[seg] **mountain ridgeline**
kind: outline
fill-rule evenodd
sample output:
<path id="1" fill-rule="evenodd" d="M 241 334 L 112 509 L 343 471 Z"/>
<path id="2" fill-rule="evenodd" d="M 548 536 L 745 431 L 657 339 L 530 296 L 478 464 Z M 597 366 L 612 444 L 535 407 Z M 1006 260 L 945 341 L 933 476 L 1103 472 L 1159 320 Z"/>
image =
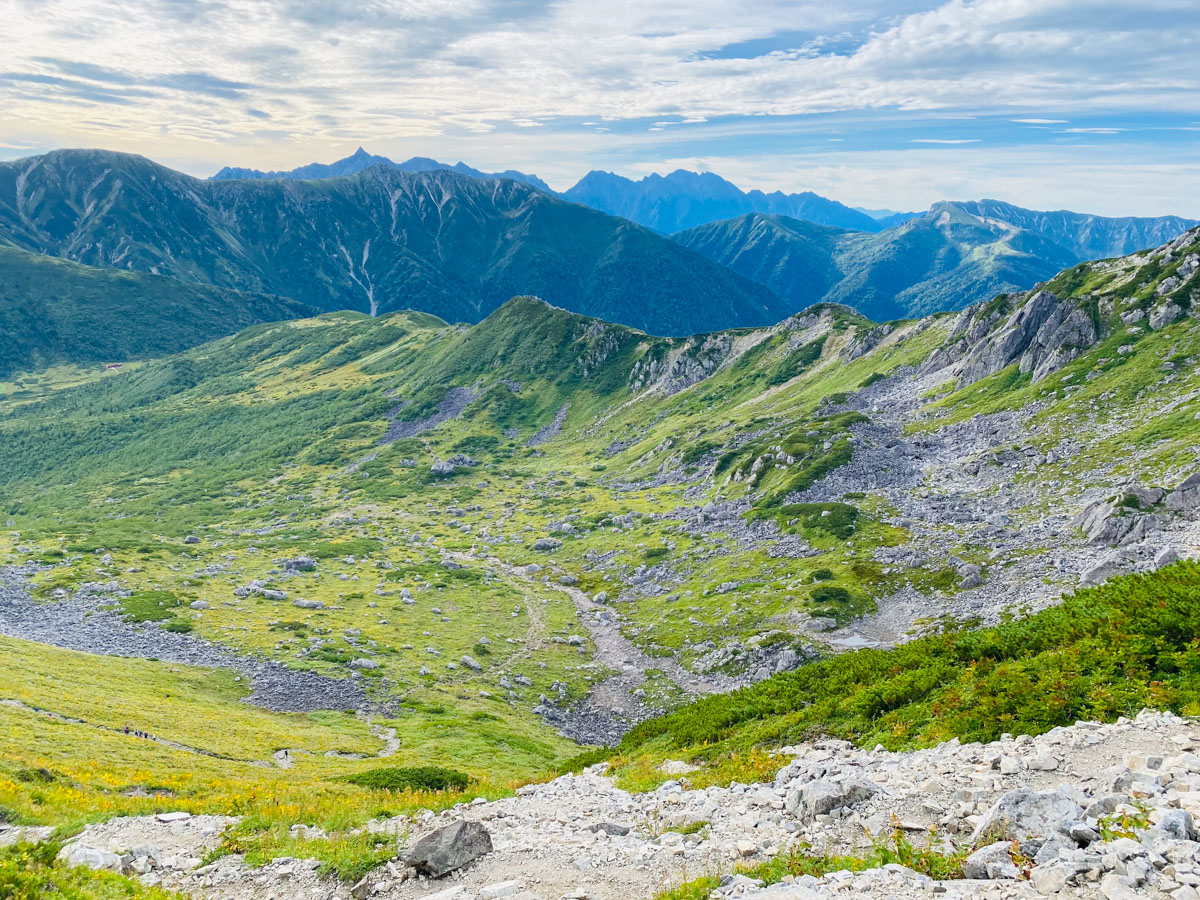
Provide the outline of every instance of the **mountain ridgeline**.
<path id="1" fill-rule="evenodd" d="M 1039 212 L 993 201 L 939 203 L 923 214 L 882 221 L 814 194 L 746 193 L 716 175 L 680 171 L 635 182 L 595 171 L 560 198 L 538 180 L 512 171 L 491 176 L 461 163 L 451 167 L 421 157 L 400 164 L 360 151 L 347 159 L 279 174 L 227 169 L 211 180 L 194 179 L 137 156 L 90 150 L 64 151 L 0 164 L 0 244 L 89 266 L 166 278 L 139 292 L 178 336 L 155 339 L 141 349 L 168 352 L 278 313 L 348 309 L 374 315 L 404 309 L 424 311 L 449 322 L 478 322 L 513 296 L 536 295 L 561 308 L 662 335 L 681 335 L 771 324 L 817 302 L 844 303 L 877 322 L 956 310 L 1002 293 L 1023 290 L 1086 258 L 1118 255 L 1164 243 L 1194 224 L 1178 217 L 1112 219 L 1067 212 Z M 93 289 L 101 277 L 82 269 L 23 269 L 54 274 L 52 288 L 60 297 L 91 297 L 87 307 L 104 320 Z M 17 340 L 29 365 L 63 356 L 45 327 Z M 6 299 L 9 315 L 48 323 L 34 299 L 38 287 L 29 282 Z M 123 360 L 137 344 L 106 341 L 102 333 L 79 358 L 91 362 L 109 346 Z M 230 327 L 221 332 L 196 323 L 219 321 L 224 305 Z M 164 314 L 183 307 L 207 310 L 197 319 Z M 196 290 L 176 291 L 171 284 L 215 288 L 200 303 Z M 114 294 L 115 309 L 128 310 L 127 288 Z M 0 265 L 22 269 L 26 261 L 7 255 Z"/>
<path id="2" fill-rule="evenodd" d="M 285 296 L 317 310 L 350 309 L 374 314 L 412 307 L 450 321 L 478 321 L 516 294 L 535 293 L 562 307 L 660 333 L 681 334 L 777 321 L 792 311 L 775 293 L 638 225 L 559 199 L 511 179 L 479 179 L 444 170 L 405 172 L 379 165 L 350 176 L 313 180 L 198 180 L 135 156 L 98 151 L 63 151 L 0 165 L 0 242 L 94 266 L 134 270 L 228 289 Z"/>
<path id="3" fill-rule="evenodd" d="M 876 321 L 912 317 L 955 308 L 1006 292 L 1025 289 L 1080 261 L 1072 251 L 1035 232 L 968 213 L 956 204 L 938 204 L 931 212 L 875 234 L 835 229 L 787 217 L 752 214 L 683 231 L 673 236 L 680 244 L 771 288 L 797 309 L 822 301 L 849 304 Z"/>
<path id="4" fill-rule="evenodd" d="M 350 156 L 329 164 L 314 163 L 283 171 L 262 171 L 257 169 L 226 166 L 213 175 L 210 180 L 265 179 L 307 180 L 356 174 L 377 165 L 405 172 L 420 172 L 442 170 L 452 171 L 471 177 L 483 179 L 505 178 L 528 184 L 549 193 L 553 193 L 549 186 L 537 176 L 509 169 L 498 173 L 486 173 L 460 162 L 450 165 L 425 157 L 414 157 L 402 162 L 396 162 L 385 156 L 370 154 L 361 147 Z"/>
<path id="5" fill-rule="evenodd" d="M 878 231 L 884 226 L 869 215 L 811 192 L 785 194 L 779 191 L 767 193 L 757 190 L 746 192 L 716 174 L 676 170 L 665 176 L 652 174 L 636 182 L 609 172 L 592 171 L 563 194 L 566 198 L 630 220 L 664 234 L 669 234 L 692 227 L 753 212 L 784 215 L 825 225 L 870 232 Z"/>

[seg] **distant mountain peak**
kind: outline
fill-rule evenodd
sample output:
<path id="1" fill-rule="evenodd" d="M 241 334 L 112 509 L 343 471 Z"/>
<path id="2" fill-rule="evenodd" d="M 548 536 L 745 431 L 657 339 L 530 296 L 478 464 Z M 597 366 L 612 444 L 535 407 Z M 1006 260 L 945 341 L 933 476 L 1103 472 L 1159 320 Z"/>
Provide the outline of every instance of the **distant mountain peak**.
<path id="1" fill-rule="evenodd" d="M 650 173 L 637 181 L 609 172 L 593 170 L 563 195 L 567 198 L 625 218 L 666 234 L 752 212 L 776 214 L 852 230 L 875 232 L 882 228 L 871 216 L 809 191 L 792 194 L 776 191 L 768 194 L 758 190 L 745 191 L 712 171 L 696 172 L 680 168 L 666 174 Z"/>
<path id="2" fill-rule="evenodd" d="M 360 145 L 352 155 L 328 164 L 314 163 L 285 171 L 263 171 L 254 169 L 226 166 L 208 180 L 255 179 L 309 180 L 352 175 L 375 166 L 380 166 L 408 172 L 435 170 L 453 171 L 479 179 L 503 178 L 528 184 L 548 193 L 554 193 L 547 184 L 536 176 L 514 170 L 507 170 L 501 173 L 485 173 L 460 161 L 452 165 L 442 163 L 430 157 L 413 157 L 399 164 L 387 157 L 370 153 Z"/>

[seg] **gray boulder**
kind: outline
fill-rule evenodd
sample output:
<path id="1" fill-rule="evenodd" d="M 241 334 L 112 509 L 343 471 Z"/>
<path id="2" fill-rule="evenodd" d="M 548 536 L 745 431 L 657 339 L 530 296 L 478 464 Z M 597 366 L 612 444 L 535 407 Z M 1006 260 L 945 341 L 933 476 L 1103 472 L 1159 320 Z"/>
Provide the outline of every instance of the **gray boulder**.
<path id="1" fill-rule="evenodd" d="M 1119 557 L 1114 556 L 1104 560 L 1084 572 L 1080 578 L 1080 587 L 1086 587 L 1099 585 L 1123 572 L 1124 567 Z"/>
<path id="2" fill-rule="evenodd" d="M 1195 842 L 1198 838 L 1197 831 L 1191 814 L 1183 809 L 1169 810 L 1162 814 L 1155 826 L 1156 830 L 1174 840 Z"/>
<path id="3" fill-rule="evenodd" d="M 1165 503 L 1168 508 L 1177 512 L 1190 512 L 1200 509 L 1200 471 L 1186 478 L 1173 490 L 1166 496 Z"/>
<path id="4" fill-rule="evenodd" d="M 792 814 L 809 821 L 819 815 L 827 814 L 838 808 L 847 807 L 867 799 L 879 792 L 879 788 L 871 782 L 863 779 L 847 779 L 839 781 L 828 779 L 817 779 L 789 791 L 786 802 L 788 809 Z"/>
<path id="5" fill-rule="evenodd" d="M 1083 809 L 1071 799 L 1058 791 L 1035 792 L 1026 787 L 1005 793 L 988 811 L 980 821 L 972 837 L 972 842 L 977 844 L 980 840 L 995 841 L 1023 841 L 1033 838 L 1047 838 L 1057 833 L 1067 833 L 1068 828 L 1083 818 Z"/>
<path id="6" fill-rule="evenodd" d="M 324 608 L 324 604 L 322 601 L 305 599 L 296 599 L 292 605 L 297 608 L 315 610 L 319 610 Z"/>
<path id="7" fill-rule="evenodd" d="M 58 858 L 62 860 L 69 866 L 80 866 L 92 869 L 120 872 L 122 863 L 121 858 L 114 853 L 82 844 L 68 844 L 59 853 Z"/>
<path id="8" fill-rule="evenodd" d="M 964 878 L 979 880 L 1016 879 L 1022 874 L 1013 861 L 1012 855 L 1013 847 L 1011 842 L 999 841 L 988 845 L 974 852 L 965 859 L 962 866 Z"/>
<path id="9" fill-rule="evenodd" d="M 406 854 L 405 861 L 423 874 L 435 878 L 441 877 L 464 866 L 492 851 L 492 841 L 486 829 L 479 823 L 460 820 L 437 830 L 418 841 Z"/>

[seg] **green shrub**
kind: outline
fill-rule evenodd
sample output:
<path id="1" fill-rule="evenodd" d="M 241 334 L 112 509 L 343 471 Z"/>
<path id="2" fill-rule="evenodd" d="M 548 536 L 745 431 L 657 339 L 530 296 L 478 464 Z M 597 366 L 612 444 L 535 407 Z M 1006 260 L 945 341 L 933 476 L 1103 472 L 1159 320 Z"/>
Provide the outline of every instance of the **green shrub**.
<path id="1" fill-rule="evenodd" d="M 427 791 L 464 790 L 470 782 L 469 776 L 456 770 L 434 766 L 424 767 L 396 767 L 380 768 L 345 776 L 343 780 L 361 786 L 379 790 L 400 791 Z"/>
<path id="2" fill-rule="evenodd" d="M 162 590 L 136 592 L 121 600 L 122 613 L 127 620 L 137 623 L 153 621 L 163 621 L 174 617 L 173 610 L 181 606 L 181 601 L 173 592 Z"/>
<path id="3" fill-rule="evenodd" d="M 852 596 L 848 590 L 840 586 L 823 585 L 811 590 L 810 597 L 812 601 L 819 604 L 843 604 L 848 603 L 852 600 Z"/>
<path id="4" fill-rule="evenodd" d="M 852 537 L 855 531 L 859 514 L 857 507 L 849 504 L 833 502 L 834 503 L 806 503 L 785 505 L 781 510 L 781 515 L 786 518 L 799 518 L 804 529 L 808 531 L 821 531 L 843 540 Z"/>
<path id="5" fill-rule="evenodd" d="M 837 655 L 725 695 L 707 697 L 668 715 L 639 724 L 621 742 L 619 754 L 666 753 L 701 747 L 711 756 L 760 744 L 787 743 L 822 734 L 895 749 L 932 744 L 946 739 L 991 742 L 1003 733 L 1036 734 L 1083 719 L 1109 721 L 1148 707 L 1200 714 L 1200 563 L 1186 560 L 1151 574 L 1125 577 L 1078 593 L 1034 615 L 978 630 L 955 629 L 917 639 L 892 649 L 865 649 Z"/>

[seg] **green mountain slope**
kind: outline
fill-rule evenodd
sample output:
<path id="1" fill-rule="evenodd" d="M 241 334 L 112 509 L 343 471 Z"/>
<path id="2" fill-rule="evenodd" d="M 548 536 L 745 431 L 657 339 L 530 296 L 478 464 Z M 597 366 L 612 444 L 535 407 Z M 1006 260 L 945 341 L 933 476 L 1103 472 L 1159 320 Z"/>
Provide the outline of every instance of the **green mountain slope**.
<path id="1" fill-rule="evenodd" d="M 0 352 L 0 376 L 62 363 L 83 364 L 126 361 L 167 355 L 261 322 L 313 315 L 314 309 L 284 298 L 181 282 L 164 277 L 96 268 L 0 245 L 0 330 L 6 337 Z"/>
<path id="2" fill-rule="evenodd" d="M 1004 292 L 1025 289 L 1079 260 L 1072 252 L 1032 232 L 965 213 L 955 204 L 938 204 L 930 212 L 875 234 L 843 232 L 784 217 L 753 214 L 684 231 L 673 236 L 679 243 L 767 286 L 800 308 L 821 301 L 849 304 L 875 320 L 910 317 L 959 308 Z"/>
<path id="3" fill-rule="evenodd" d="M 683 333 L 775 321 L 791 310 L 770 291 L 629 222 L 556 199 L 532 187 L 509 180 L 482 180 L 444 170 L 411 173 L 380 166 L 346 177 L 315 180 L 200 181 L 137 157 L 99 151 L 63 151 L 0 165 L 0 241 L 96 266 L 137 270 L 220 287 L 282 295 L 321 310 L 354 309 L 371 314 L 415 307 L 452 321 L 478 321 L 515 294 L 537 293 L 556 305 L 660 333 Z"/>

